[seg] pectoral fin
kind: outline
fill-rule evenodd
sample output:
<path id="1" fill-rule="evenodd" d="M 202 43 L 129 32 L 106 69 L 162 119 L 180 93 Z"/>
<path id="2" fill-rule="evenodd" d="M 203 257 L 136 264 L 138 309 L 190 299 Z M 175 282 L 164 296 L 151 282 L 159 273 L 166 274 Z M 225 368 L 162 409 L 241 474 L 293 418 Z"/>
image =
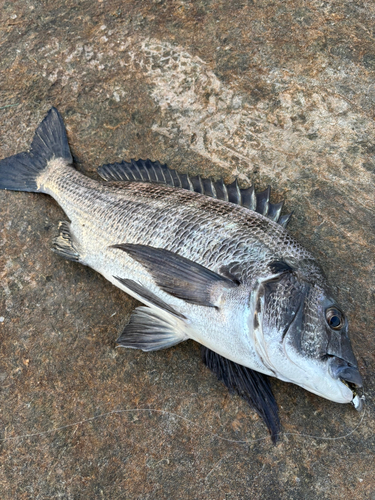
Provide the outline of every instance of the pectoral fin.
<path id="1" fill-rule="evenodd" d="M 138 349 L 145 351 L 153 351 L 168 348 L 181 342 L 188 339 L 183 330 L 183 322 L 179 319 L 172 316 L 159 309 L 142 306 L 135 309 L 131 316 L 130 321 L 117 341 L 120 346 L 129 348 Z"/>
<path id="2" fill-rule="evenodd" d="M 233 362 L 202 345 L 202 359 L 206 366 L 217 375 L 218 379 L 224 383 L 231 393 L 236 393 L 242 397 L 258 414 L 264 421 L 271 435 L 271 439 L 275 443 L 277 442 L 281 426 L 278 414 L 278 407 L 271 388 L 269 378 L 265 375 Z"/>
<path id="3" fill-rule="evenodd" d="M 205 267 L 168 250 L 143 245 L 129 244 L 112 245 L 112 248 L 117 248 L 124 251 L 148 270 L 157 284 L 163 290 L 169 294 L 193 304 L 209 307 L 218 307 L 218 301 L 220 297 L 220 291 L 228 290 L 232 288 L 236 288 L 239 284 L 210 270 Z"/>

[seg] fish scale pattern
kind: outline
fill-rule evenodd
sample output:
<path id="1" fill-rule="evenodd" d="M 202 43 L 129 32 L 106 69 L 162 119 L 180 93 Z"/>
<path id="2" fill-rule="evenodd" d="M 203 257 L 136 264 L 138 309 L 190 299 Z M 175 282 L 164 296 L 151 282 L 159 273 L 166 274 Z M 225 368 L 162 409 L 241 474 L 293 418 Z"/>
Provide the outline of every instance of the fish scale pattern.
<path id="1" fill-rule="evenodd" d="M 118 181 L 105 183 L 92 180 L 69 167 L 51 169 L 48 177 L 44 179 L 45 189 L 57 200 L 73 223 L 77 221 L 85 227 L 87 236 L 109 245 L 128 242 L 164 248 L 190 259 L 216 272 L 223 266 L 230 266 L 237 276 L 247 282 L 251 281 L 256 267 L 258 279 L 262 274 L 262 265 L 265 273 L 270 273 L 267 264 L 276 258 L 288 257 L 297 260 L 313 260 L 311 254 L 300 245 L 281 225 L 254 211 L 249 210 L 241 206 L 206 196 L 190 190 L 172 188 L 166 184 Z"/>

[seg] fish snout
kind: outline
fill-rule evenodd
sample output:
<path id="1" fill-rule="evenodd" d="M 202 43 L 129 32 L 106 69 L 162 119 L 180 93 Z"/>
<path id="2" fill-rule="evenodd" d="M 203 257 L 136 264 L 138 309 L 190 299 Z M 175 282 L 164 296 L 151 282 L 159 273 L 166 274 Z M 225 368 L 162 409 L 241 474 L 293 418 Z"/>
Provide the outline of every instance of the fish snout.
<path id="1" fill-rule="evenodd" d="M 350 363 L 342 359 L 335 357 L 334 356 L 330 365 L 331 372 L 333 377 L 337 379 L 341 379 L 344 383 L 353 385 L 357 388 L 361 388 L 363 385 L 363 381 L 358 369 L 358 367 L 354 366 Z"/>

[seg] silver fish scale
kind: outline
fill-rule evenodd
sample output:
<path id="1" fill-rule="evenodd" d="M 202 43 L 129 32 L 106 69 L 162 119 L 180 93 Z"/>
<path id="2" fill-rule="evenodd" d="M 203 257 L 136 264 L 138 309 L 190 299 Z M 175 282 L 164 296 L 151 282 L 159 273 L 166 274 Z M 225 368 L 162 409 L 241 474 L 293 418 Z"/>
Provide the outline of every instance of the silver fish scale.
<path id="1" fill-rule="evenodd" d="M 291 257 L 297 261 L 314 258 L 286 230 L 276 223 L 257 213 L 236 205 L 207 197 L 194 192 L 158 184 L 130 182 L 112 183 L 97 182 L 84 176 L 70 167 L 51 167 L 43 179 L 43 188 L 56 199 L 71 220 L 80 244 L 84 247 L 86 242 L 80 239 L 76 229 L 81 225 L 98 241 L 102 240 L 107 246 L 128 242 L 164 248 L 177 253 L 217 272 L 221 266 L 237 264 L 237 275 L 251 282 L 256 268 L 258 278 L 262 273 L 262 262 L 266 264 L 276 259 Z M 270 274 L 268 269 L 263 272 Z"/>
<path id="2" fill-rule="evenodd" d="M 325 336 L 321 334 L 323 328 L 317 328 L 317 324 L 324 325 L 324 317 L 319 312 L 319 308 L 324 291 L 319 287 L 314 287 L 313 289 L 306 299 L 304 306 L 305 326 L 300 339 L 301 350 L 308 356 L 313 358 L 317 356 L 326 353 L 327 344 Z"/>
<path id="3" fill-rule="evenodd" d="M 37 129 L 29 151 L 0 160 L 0 189 L 48 193 L 56 199 L 71 221 L 59 224 L 59 235 L 54 239 L 53 250 L 63 257 L 86 264 L 100 273 L 109 281 L 145 304 L 135 310 L 118 343 L 125 347 L 152 350 L 169 347 L 190 338 L 205 346 L 205 363 L 218 374 L 220 380 L 231 379 L 227 363 L 235 363 L 242 374 L 244 367 L 294 383 L 330 400 L 343 403 L 352 401 L 358 410 L 362 406 L 356 391 L 362 381 L 348 335 L 348 321 L 330 294 L 324 278 L 315 260 L 280 224 L 286 224 L 289 216 L 280 216 L 281 204 L 269 204 L 270 187 L 255 196 L 254 189 L 240 190 L 236 181 L 230 185 L 177 173 L 156 162 L 141 160 L 101 166 L 98 172 L 108 183 L 93 181 L 74 170 L 63 121 L 57 110 L 52 108 Z M 243 376 L 236 390 L 243 396 Z M 251 206 L 259 212 L 248 210 L 245 206 Z"/>

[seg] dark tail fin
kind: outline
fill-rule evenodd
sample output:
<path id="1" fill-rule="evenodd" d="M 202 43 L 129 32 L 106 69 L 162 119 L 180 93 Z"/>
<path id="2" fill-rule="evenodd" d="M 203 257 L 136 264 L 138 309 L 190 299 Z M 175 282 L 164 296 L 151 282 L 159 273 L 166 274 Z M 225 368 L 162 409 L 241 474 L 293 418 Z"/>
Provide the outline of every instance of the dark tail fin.
<path id="1" fill-rule="evenodd" d="M 20 191 L 38 192 L 37 179 L 40 173 L 47 165 L 48 161 L 54 158 L 58 158 L 69 164 L 73 162 L 69 147 L 65 127 L 62 118 L 57 109 L 52 107 L 36 131 L 29 152 L 23 152 L 4 159 L 0 161 L 0 189 Z"/>

